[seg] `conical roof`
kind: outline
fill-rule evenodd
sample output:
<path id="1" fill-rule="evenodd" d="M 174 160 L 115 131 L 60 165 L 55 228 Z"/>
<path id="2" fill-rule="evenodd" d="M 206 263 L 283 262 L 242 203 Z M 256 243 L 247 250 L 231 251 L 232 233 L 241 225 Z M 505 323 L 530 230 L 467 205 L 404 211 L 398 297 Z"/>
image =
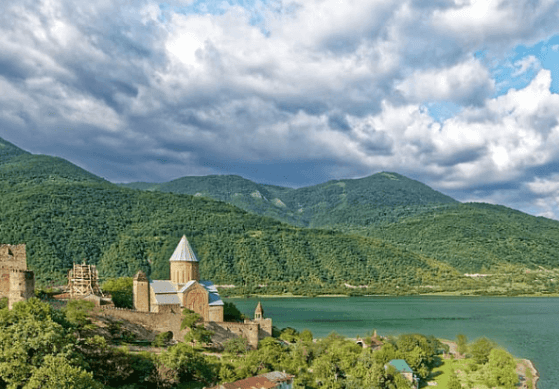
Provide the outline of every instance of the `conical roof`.
<path id="1" fill-rule="evenodd" d="M 264 312 L 263 309 L 263 308 L 260 301 L 259 301 L 257 306 L 255 310 L 255 313 L 260 313 L 262 316 Z"/>
<path id="2" fill-rule="evenodd" d="M 199 262 L 195 255 L 193 250 L 190 245 L 185 235 L 184 234 L 169 261 L 180 261 L 195 262 Z"/>

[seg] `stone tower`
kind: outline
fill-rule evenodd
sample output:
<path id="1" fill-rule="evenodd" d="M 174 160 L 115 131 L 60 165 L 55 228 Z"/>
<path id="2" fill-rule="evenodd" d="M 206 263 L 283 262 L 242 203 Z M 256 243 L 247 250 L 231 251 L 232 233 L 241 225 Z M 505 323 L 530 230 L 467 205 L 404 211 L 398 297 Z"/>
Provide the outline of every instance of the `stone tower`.
<path id="1" fill-rule="evenodd" d="M 262 320 L 264 317 L 264 313 L 263 308 L 261 304 L 261 302 L 259 302 L 255 310 L 254 319 L 255 320 Z"/>
<path id="2" fill-rule="evenodd" d="M 200 282 L 199 269 L 199 263 L 186 237 L 184 234 L 170 259 L 170 279 L 173 284 L 184 284 L 192 280 Z"/>
<path id="3" fill-rule="evenodd" d="M 133 285 L 134 307 L 137 311 L 146 312 L 150 312 L 150 290 L 149 281 L 147 277 L 143 271 L 139 270 L 136 274 L 133 280 Z"/>
<path id="4" fill-rule="evenodd" d="M 12 309 L 14 303 L 21 301 L 24 301 L 34 296 L 34 284 L 35 286 L 34 274 L 32 271 L 24 270 L 17 270 L 15 269 L 10 271 L 10 280 L 9 303 L 9 309 Z"/>
<path id="5" fill-rule="evenodd" d="M 264 311 L 261 302 L 259 302 L 256 308 L 253 322 L 259 324 L 258 339 L 262 339 L 265 337 L 272 336 L 272 319 L 268 318 L 264 318 Z"/>

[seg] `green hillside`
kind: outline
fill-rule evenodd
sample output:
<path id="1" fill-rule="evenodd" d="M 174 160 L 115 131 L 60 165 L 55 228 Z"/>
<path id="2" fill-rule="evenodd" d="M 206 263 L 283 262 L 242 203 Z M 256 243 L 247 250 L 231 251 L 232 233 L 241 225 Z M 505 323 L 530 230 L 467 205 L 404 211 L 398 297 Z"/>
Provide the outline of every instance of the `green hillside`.
<path id="1" fill-rule="evenodd" d="M 35 271 L 38 283 L 62 282 L 73 262 L 87 261 L 98 265 L 102 277 L 130 276 L 141 268 L 154 278 L 168 278 L 168 260 L 181 236 L 186 234 L 201 258 L 201 275 L 218 283 L 249 285 L 273 283 L 309 288 L 313 286 L 332 288 L 343 284 L 396 283 L 414 285 L 442 274 L 452 274 L 452 269 L 431 259 L 385 243 L 375 238 L 347 235 L 334 231 L 305 229 L 283 224 L 273 219 L 252 214 L 228 204 L 197 196 L 131 190 L 111 184 L 59 158 L 20 154 L 0 164 L 0 242 L 10 244 L 27 243 L 28 267 Z"/>
<path id="2" fill-rule="evenodd" d="M 353 225 L 367 225 L 390 221 L 396 221 L 403 216 L 408 216 L 446 204 L 455 204 L 455 200 L 419 182 L 394 173 L 383 172 L 361 179 L 336 180 L 313 186 L 296 189 L 268 185 L 258 184 L 238 176 L 220 176 L 184 177 L 170 182 L 158 184 L 139 183 L 123 184 L 127 187 L 144 190 L 192 194 L 224 201 L 251 212 L 272 217 L 299 226 L 322 227 L 348 224 Z"/>
<path id="3" fill-rule="evenodd" d="M 241 287 L 239 293 L 254 291 L 257 285 L 269 285 L 264 290 L 271 293 L 287 291 L 312 294 L 328 291 L 361 293 L 484 290 L 494 287 L 496 293 L 548 293 L 559 290 L 556 272 L 543 269 L 559 269 L 559 222 L 530 216 L 504 207 L 485 204 L 461 204 L 417 182 L 393 173 L 381 173 L 363 179 L 333 181 L 312 187 L 295 189 L 256 184 L 237 176 L 189 177 L 174 181 L 176 188 L 197 186 L 194 195 L 161 192 L 145 183 L 141 191 L 114 185 L 60 158 L 30 154 L 2 141 L 0 171 L 0 243 L 26 243 L 29 268 L 34 270 L 39 284 L 61 283 L 73 262 L 87 261 L 98 265 L 101 277 L 132 276 L 139 268 L 155 279 L 168 277 L 168 260 L 181 236 L 186 234 L 200 257 L 202 276 L 221 284 L 234 284 Z M 211 193 L 235 199 L 252 207 L 252 214 L 230 204 L 205 197 Z M 256 211 L 296 223 L 331 227 L 319 229 L 286 224 L 266 216 L 258 215 Z M 460 273 L 492 272 L 496 277 L 476 281 Z M 367 290 L 346 289 L 345 284 L 372 286 Z M 538 270 L 527 275 L 526 269 Z"/>
<path id="4" fill-rule="evenodd" d="M 24 154 L 30 154 L 25 151 L 21 149 L 9 142 L 1 138 L 0 139 L 0 164 L 6 162 L 16 156 Z"/>
<path id="5" fill-rule="evenodd" d="M 416 252 L 424 254 L 446 263 L 463 272 L 476 272 L 510 264 L 534 268 L 541 266 L 548 268 L 559 268 L 559 222 L 541 217 L 536 217 L 502 206 L 478 203 L 468 203 L 444 207 L 411 217 L 401 219 L 398 223 L 391 223 L 369 228 L 350 228 L 352 232 L 376 237 Z"/>

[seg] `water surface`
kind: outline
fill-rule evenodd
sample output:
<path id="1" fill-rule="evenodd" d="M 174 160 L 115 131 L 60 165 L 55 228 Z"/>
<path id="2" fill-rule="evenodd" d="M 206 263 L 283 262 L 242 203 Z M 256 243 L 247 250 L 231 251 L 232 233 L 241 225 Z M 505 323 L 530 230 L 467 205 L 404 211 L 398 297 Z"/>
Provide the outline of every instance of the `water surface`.
<path id="1" fill-rule="evenodd" d="M 457 334 L 465 334 L 470 341 L 482 336 L 490 338 L 505 348 L 515 356 L 532 360 L 539 371 L 541 376 L 538 387 L 542 389 L 556 389 L 559 381 L 559 371 L 556 367 L 559 362 L 559 298 L 483 297 L 460 297 L 414 296 L 412 297 L 356 297 L 229 299 L 246 315 L 252 318 L 258 301 L 262 301 L 265 317 L 272 317 L 274 326 L 281 328 L 289 326 L 299 330 L 310 329 L 315 337 L 324 337 L 333 331 L 349 337 L 363 336 L 376 329 L 380 335 L 396 335 L 404 333 L 418 333 L 454 340 Z"/>

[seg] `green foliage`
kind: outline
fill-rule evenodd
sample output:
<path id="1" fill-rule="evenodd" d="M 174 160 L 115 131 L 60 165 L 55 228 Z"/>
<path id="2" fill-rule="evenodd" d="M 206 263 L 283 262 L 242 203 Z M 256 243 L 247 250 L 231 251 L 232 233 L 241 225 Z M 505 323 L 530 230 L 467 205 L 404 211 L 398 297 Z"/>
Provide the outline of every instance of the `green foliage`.
<path id="1" fill-rule="evenodd" d="M 526 273 L 524 268 L 558 268 L 556 254 L 559 249 L 559 223 L 545 218 L 536 218 L 507 208 L 485 204 L 460 204 L 420 183 L 394 173 L 381 173 L 361 179 L 333 181 L 307 188 L 293 189 L 257 184 L 236 176 L 188 177 L 157 186 L 141 185 L 142 189 L 167 191 L 172 193 L 132 190 L 111 184 L 59 158 L 32 155 L 0 139 L 0 242 L 12 244 L 27 243 L 28 268 L 35 271 L 37 286 L 63 283 L 72 263 L 86 258 L 89 263 L 97 265 L 103 279 L 133 276 L 140 269 L 153 279 L 169 279 L 169 258 L 181 236 L 187 234 L 200 259 L 202 276 L 215 282 L 238 285 L 229 293 L 242 294 L 291 292 L 296 294 L 315 295 L 322 293 L 367 294 L 404 294 L 435 290 L 459 290 L 470 286 L 488 294 L 485 282 L 462 277 L 460 273 L 488 270 L 502 277 L 489 281 L 508 288 L 503 293 L 521 293 L 524 289 L 515 286 L 532 285 L 528 291 L 546 293 L 559 292 L 555 274 L 540 282 L 538 273 Z M 115 305 L 123 307 L 132 307 L 131 287 L 114 290 Z M 248 213 L 228 204 L 177 192 L 203 195 L 230 202 L 252 212 Z M 370 287 L 348 290 L 345 283 Z M 333 230 L 301 228 L 310 226 L 337 228 Z"/>
<path id="2" fill-rule="evenodd" d="M 103 387 L 100 383 L 95 381 L 92 374 L 85 371 L 81 367 L 72 366 L 66 358 L 60 356 L 46 355 L 40 367 L 35 370 L 28 382 L 23 389 L 100 389 Z"/>
<path id="3" fill-rule="evenodd" d="M 458 334 L 456 338 L 457 350 L 458 353 L 464 355 L 467 353 L 468 349 L 468 344 L 467 346 L 468 341 L 466 336 L 462 334 Z"/>
<path id="4" fill-rule="evenodd" d="M 78 300 L 69 300 L 64 310 L 65 315 L 68 322 L 75 326 L 79 329 L 85 329 L 86 325 L 90 329 L 91 320 L 90 322 L 89 317 L 90 312 L 94 309 L 95 305 L 92 301 Z"/>
<path id="5" fill-rule="evenodd" d="M 237 338 L 232 338 L 227 340 L 224 344 L 224 351 L 230 354 L 238 355 L 239 354 L 243 354 L 247 352 L 248 348 L 248 341 L 246 338 L 240 337 L 235 337 Z"/>
<path id="6" fill-rule="evenodd" d="M 7 297 L 3 297 L 1 298 L 0 299 L 0 309 L 3 309 L 8 308 L 9 300 Z"/>
<path id="7" fill-rule="evenodd" d="M 447 387 L 449 389 L 462 389 L 462 386 L 457 376 L 454 371 L 451 371 L 450 376 Z"/>
<path id="8" fill-rule="evenodd" d="M 169 342 L 173 339 L 173 335 L 172 332 L 168 331 L 166 332 L 162 332 L 156 335 L 155 339 L 152 343 L 153 346 L 158 347 L 163 347 L 169 344 Z"/>
<path id="9" fill-rule="evenodd" d="M 71 357 L 72 351 L 73 338 L 68 332 L 64 318 L 60 313 L 56 311 L 48 304 L 33 298 L 27 301 L 14 304 L 13 310 L 0 310 L 0 378 L 11 388 L 21 387 L 29 383 L 35 373 L 35 382 L 44 375 L 45 370 L 38 371 L 41 367 L 48 366 L 52 361 L 51 357 L 67 359 Z"/>
<path id="10" fill-rule="evenodd" d="M 195 324 L 201 320 L 202 319 L 201 315 L 187 308 L 184 308 L 182 312 L 183 316 L 183 318 L 181 322 L 181 330 L 184 330 L 186 328 L 192 329 L 195 328 Z"/>
<path id="11" fill-rule="evenodd" d="M 190 347 L 183 343 L 179 343 L 171 347 L 159 356 L 160 371 L 166 371 L 169 376 L 167 381 L 171 383 L 180 383 L 190 381 L 197 381 L 208 385 L 213 383 L 217 378 L 219 371 L 219 364 L 205 357 L 201 354 L 196 352 Z"/>
<path id="12" fill-rule="evenodd" d="M 487 372 L 487 384 L 492 387 L 499 387 L 510 388 L 515 387 L 519 380 L 516 371 L 516 363 L 513 357 L 503 349 L 494 348 L 490 351 L 486 368 Z"/>
<path id="13" fill-rule="evenodd" d="M 425 185 L 395 173 L 380 173 L 361 179 L 336 180 L 313 186 L 296 189 L 259 184 L 235 175 L 230 175 L 195 177 L 185 177 L 161 184 L 138 183 L 122 184 L 126 187 L 143 190 L 179 193 L 183 194 L 200 195 L 230 203 L 247 211 L 271 217 L 294 225 L 308 227 L 319 227 L 339 225 L 371 225 L 388 220 L 397 221 L 399 217 L 431 209 L 435 205 L 455 203 L 453 199 L 433 190 Z"/>
<path id="14" fill-rule="evenodd" d="M 127 308 L 133 308 L 133 281 L 132 277 L 121 277 L 114 279 L 108 279 L 103 283 L 101 287 L 103 291 L 108 293 L 112 296 L 112 300 L 116 307 Z"/>
<path id="15" fill-rule="evenodd" d="M 470 353 L 475 362 L 476 363 L 481 365 L 487 363 L 489 359 L 490 352 L 496 347 L 495 343 L 484 337 L 479 338 L 473 343 L 469 346 Z"/>
<path id="16" fill-rule="evenodd" d="M 287 342 L 291 342 L 292 343 L 297 341 L 300 337 L 300 335 L 298 331 L 293 328 L 289 327 L 287 327 L 282 329 L 279 338 Z"/>
<path id="17" fill-rule="evenodd" d="M 229 322 L 243 322 L 246 317 L 245 315 L 240 312 L 233 302 L 224 302 L 224 321 Z"/>
<path id="18" fill-rule="evenodd" d="M 313 341 L 313 335 L 311 331 L 307 329 L 304 329 L 300 334 L 300 339 L 304 341 L 309 342 Z"/>

